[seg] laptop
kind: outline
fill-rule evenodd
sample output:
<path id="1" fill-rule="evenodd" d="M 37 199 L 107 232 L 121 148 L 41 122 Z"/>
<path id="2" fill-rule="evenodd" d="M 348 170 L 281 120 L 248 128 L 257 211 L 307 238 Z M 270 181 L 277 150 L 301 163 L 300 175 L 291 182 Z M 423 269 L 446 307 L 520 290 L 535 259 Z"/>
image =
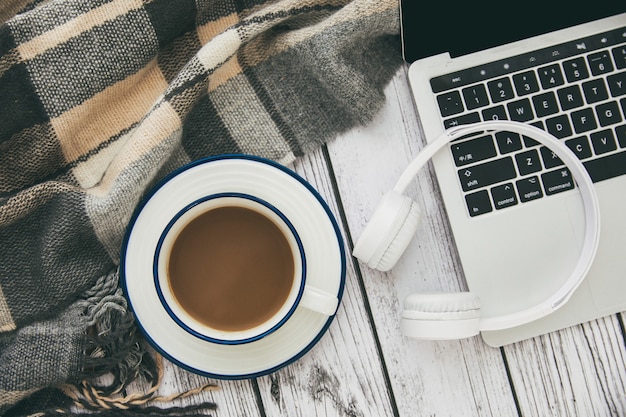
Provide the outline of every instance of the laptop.
<path id="1" fill-rule="evenodd" d="M 565 142 L 585 165 L 595 184 L 601 207 L 601 242 L 590 272 L 570 300 L 554 313 L 527 324 L 508 329 L 483 331 L 482 336 L 488 345 L 501 346 L 626 310 L 626 1 L 600 1 L 584 7 L 567 2 L 432 2 L 426 7 L 412 0 L 401 0 L 403 53 L 409 65 L 409 82 L 425 138 L 431 142 L 447 127 L 487 120 L 506 119 L 529 123 L 546 130 Z M 569 277 L 580 254 L 585 233 L 581 197 L 559 158 L 535 141 L 506 131 L 460 138 L 435 156 L 432 161 L 469 290 L 481 296 L 483 317 L 497 316 L 525 309 L 547 298 Z"/>

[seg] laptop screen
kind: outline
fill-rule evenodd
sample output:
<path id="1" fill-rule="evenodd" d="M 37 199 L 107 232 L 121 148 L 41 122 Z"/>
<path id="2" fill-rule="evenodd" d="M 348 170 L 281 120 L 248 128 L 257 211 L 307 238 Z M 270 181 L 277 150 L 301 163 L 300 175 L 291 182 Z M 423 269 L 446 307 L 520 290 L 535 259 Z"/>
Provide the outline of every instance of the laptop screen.
<path id="1" fill-rule="evenodd" d="M 542 1 L 528 0 L 515 2 L 495 1 L 473 1 L 451 2 L 439 0 L 429 2 L 427 6 L 422 2 L 414 0 L 401 0 L 403 47 L 405 60 L 409 63 L 421 58 L 446 52 L 455 57 L 593 20 L 617 14 L 626 11 L 626 0 L 603 0 L 590 3 L 578 3 L 570 1 L 559 1 L 546 0 Z"/>

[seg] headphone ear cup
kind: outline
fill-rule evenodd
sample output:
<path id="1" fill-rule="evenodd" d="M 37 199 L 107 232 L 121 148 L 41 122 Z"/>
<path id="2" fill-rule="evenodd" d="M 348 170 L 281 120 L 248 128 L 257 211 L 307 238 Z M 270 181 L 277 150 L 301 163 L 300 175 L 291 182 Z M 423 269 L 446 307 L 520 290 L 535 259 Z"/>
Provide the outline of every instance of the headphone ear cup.
<path id="1" fill-rule="evenodd" d="M 469 292 L 460 292 L 458 293 L 421 293 L 409 295 L 405 300 L 401 318 L 400 329 L 404 335 L 412 338 L 428 340 L 444 340 L 459 339 L 474 336 L 479 333 L 480 317 L 480 301 L 477 296 Z"/>
<path id="2" fill-rule="evenodd" d="M 354 248 L 353 255 L 357 258 L 366 263 L 369 267 L 383 271 L 391 269 L 396 263 L 409 244 L 418 226 L 421 213 L 417 204 L 409 198 L 393 191 L 385 194 Z"/>

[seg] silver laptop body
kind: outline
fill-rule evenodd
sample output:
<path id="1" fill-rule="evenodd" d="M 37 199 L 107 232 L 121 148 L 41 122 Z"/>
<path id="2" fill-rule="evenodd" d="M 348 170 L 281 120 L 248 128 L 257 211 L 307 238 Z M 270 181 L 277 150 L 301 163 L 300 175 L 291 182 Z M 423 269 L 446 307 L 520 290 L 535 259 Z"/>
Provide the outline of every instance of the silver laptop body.
<path id="1" fill-rule="evenodd" d="M 584 163 L 594 180 L 601 206 L 601 240 L 597 256 L 586 279 L 566 305 L 553 314 L 525 325 L 509 329 L 483 332 L 482 337 L 490 345 L 499 346 L 626 310 L 626 12 L 454 57 L 446 51 L 415 60 L 409 67 L 409 81 L 425 137 L 430 142 L 447 127 L 484 120 L 505 118 L 535 124 L 565 141 Z M 577 190 L 567 185 L 567 171 L 551 153 L 531 140 L 504 133 L 497 135 L 480 135 L 460 140 L 435 156 L 433 163 L 469 289 L 481 297 L 484 316 L 490 317 L 521 310 L 546 298 L 558 288 L 571 273 L 582 248 L 584 220 L 581 199 Z M 406 1 L 403 5 L 403 41 L 406 47 L 419 48 L 410 37 Z M 445 18 L 440 30 L 447 31 Z"/>

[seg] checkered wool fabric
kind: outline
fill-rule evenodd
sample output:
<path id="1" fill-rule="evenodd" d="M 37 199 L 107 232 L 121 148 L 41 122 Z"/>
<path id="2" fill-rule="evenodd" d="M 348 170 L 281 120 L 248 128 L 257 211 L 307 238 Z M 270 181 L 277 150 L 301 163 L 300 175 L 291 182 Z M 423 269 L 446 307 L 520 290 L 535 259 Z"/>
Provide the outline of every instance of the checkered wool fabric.
<path id="1" fill-rule="evenodd" d="M 384 101 L 383 88 L 400 65 L 398 7 L 397 0 L 6 0 L 0 3 L 0 262 L 0 413 L 37 412 L 38 398 L 54 408 L 55 396 L 41 394 L 54 387 L 111 372 L 121 387 L 143 372 L 141 357 L 145 352 L 117 283 L 120 246 L 128 220 L 145 191 L 166 173 L 194 159 L 221 153 L 246 153 L 266 157 L 286 164 L 349 128 L 369 121 Z"/>

